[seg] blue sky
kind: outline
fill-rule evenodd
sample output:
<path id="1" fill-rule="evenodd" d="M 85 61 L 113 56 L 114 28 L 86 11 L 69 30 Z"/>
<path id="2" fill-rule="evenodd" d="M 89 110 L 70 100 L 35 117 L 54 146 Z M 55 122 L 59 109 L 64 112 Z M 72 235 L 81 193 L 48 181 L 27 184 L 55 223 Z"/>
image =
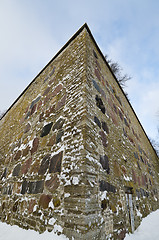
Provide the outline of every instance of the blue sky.
<path id="1" fill-rule="evenodd" d="M 0 110 L 7 109 L 14 101 L 31 81 L 78 29 L 86 22 L 90 28 L 95 39 L 104 54 L 108 54 L 110 58 L 118 61 L 126 73 L 132 76 L 132 80 L 128 82 L 126 90 L 128 92 L 131 103 L 148 136 L 155 138 L 157 137 L 157 125 L 159 125 L 159 116 L 157 120 L 157 112 L 159 112 L 159 16 L 158 12 L 159 8 L 159 1 L 155 0 L 84 0 L 77 1 L 73 0 L 6 0 L 0 0 L 0 86 Z"/>

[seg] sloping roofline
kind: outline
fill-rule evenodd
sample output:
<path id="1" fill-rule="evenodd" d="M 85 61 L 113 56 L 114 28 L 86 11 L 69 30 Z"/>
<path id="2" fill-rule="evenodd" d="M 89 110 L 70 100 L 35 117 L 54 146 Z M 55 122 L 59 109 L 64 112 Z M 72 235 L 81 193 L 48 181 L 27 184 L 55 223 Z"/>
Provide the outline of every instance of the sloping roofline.
<path id="1" fill-rule="evenodd" d="M 84 28 L 86 28 L 94 42 L 95 42 L 95 41 L 87 24 L 86 23 L 72 36 L 66 43 L 55 55 L 47 64 L 36 76 L 30 83 L 23 91 L 19 96 L 7 110 L 4 114 L 0 120 L 4 117 L 7 113 L 21 97 L 27 90 L 32 84 L 36 79 L 49 65 L 53 60 L 57 58 L 57 57 L 71 42 L 82 32 Z"/>
<path id="2" fill-rule="evenodd" d="M 57 57 L 74 39 L 84 30 L 82 29 L 86 29 L 95 45 L 97 49 L 107 66 L 117 83 L 122 92 L 126 98 L 128 103 L 130 106 L 134 114 L 142 129 L 150 144 L 155 152 L 157 157 L 158 157 L 156 151 L 152 145 L 149 138 L 148 137 L 145 131 L 136 114 L 125 93 L 119 83 L 116 77 L 111 69 L 104 56 L 96 42 L 86 22 L 66 43 L 55 55 L 48 63 L 38 74 L 24 90 L 20 95 L 13 103 L 8 109 L 5 113 L 0 120 L 3 119 L 3 118 L 7 113 L 21 97 L 27 90 L 41 73 L 45 70 L 52 61 L 57 58 Z"/>

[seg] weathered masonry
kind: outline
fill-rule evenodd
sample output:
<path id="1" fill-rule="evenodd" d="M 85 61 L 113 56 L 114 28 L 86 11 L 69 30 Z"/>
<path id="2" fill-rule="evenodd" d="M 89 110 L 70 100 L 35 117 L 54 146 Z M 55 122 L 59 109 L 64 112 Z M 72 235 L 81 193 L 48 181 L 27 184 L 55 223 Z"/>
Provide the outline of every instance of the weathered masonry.
<path id="1" fill-rule="evenodd" d="M 42 233 L 45 230 L 62 232 L 71 239 L 110 239 L 124 239 L 126 232 L 134 231 L 140 223 L 142 218 L 159 207 L 158 199 L 159 195 L 159 160 L 129 102 L 104 58 L 86 23 L 57 54 L 24 91 L 7 112 L 0 122 L 0 219 L 10 224 L 15 224 L 27 229 L 33 229 Z"/>

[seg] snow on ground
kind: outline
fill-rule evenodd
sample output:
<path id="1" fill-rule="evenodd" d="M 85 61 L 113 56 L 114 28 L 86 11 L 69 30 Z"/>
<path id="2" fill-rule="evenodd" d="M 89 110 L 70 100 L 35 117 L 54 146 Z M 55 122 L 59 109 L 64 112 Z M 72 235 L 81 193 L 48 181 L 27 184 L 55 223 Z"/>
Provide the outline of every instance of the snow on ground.
<path id="1" fill-rule="evenodd" d="M 11 226 L 0 222 L 0 240 L 49 240 L 64 240 L 69 239 L 62 235 L 58 236 L 52 232 L 51 233 L 47 232 L 47 231 L 42 234 L 40 234 L 32 230 L 25 230 L 20 228 L 16 226 Z M 151 213 L 150 215 L 143 219 L 142 223 L 139 227 L 134 233 L 129 235 L 127 234 L 124 240 L 158 240 L 159 238 L 159 210 L 156 211 Z"/>
<path id="2" fill-rule="evenodd" d="M 38 232 L 31 230 L 26 230 L 22 229 L 17 226 L 12 226 L 8 225 L 5 223 L 0 222 L 0 240 L 64 240 L 69 239 L 62 235 L 58 236 L 52 232 L 47 232 L 47 231 L 42 234 L 39 234 Z"/>
<path id="3" fill-rule="evenodd" d="M 143 220 L 141 224 L 138 228 L 134 233 L 134 234 L 127 235 L 125 239 L 123 240 L 158 240 L 159 238 L 159 210 L 153 212 L 145 218 Z"/>

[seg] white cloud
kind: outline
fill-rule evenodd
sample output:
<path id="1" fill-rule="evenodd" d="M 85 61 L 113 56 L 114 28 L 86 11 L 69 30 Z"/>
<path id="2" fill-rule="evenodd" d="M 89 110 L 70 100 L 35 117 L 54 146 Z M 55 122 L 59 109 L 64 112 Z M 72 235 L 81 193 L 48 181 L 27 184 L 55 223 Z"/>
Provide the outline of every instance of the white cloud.
<path id="1" fill-rule="evenodd" d="M 27 12 L 23 5 L 18 3 L 17 1 L 4 1 L 0 3 L 0 28 L 2 32 L 0 40 L 0 105 L 0 109 L 4 109 L 9 107 L 13 102 L 29 83 L 47 63 L 54 55 L 58 51 L 60 46 L 56 41 L 55 35 L 50 33 L 46 27 L 39 22 L 35 14 Z M 6 95 L 8 96 L 6 99 Z"/>
<path id="2" fill-rule="evenodd" d="M 127 90 L 130 97 L 131 103 L 138 117 L 146 132 L 148 136 L 152 138 L 156 138 L 157 136 L 157 126 L 159 123 L 159 116 L 157 116 L 157 112 L 159 111 L 159 82 L 152 81 L 153 77 L 152 79 L 149 72 L 148 76 L 151 77 L 145 82 L 141 82 L 139 78 L 133 79 L 129 82 Z"/>

